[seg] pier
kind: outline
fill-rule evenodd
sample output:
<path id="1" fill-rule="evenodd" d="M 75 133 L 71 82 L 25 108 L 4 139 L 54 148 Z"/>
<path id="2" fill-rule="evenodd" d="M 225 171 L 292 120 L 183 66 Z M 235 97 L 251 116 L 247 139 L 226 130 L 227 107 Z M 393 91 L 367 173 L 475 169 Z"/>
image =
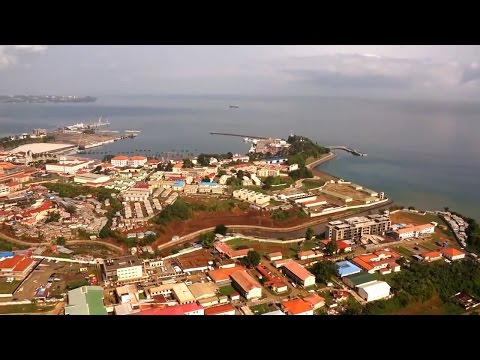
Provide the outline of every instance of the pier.
<path id="1" fill-rule="evenodd" d="M 265 139 L 265 140 L 269 139 L 268 137 L 264 137 L 247 135 L 237 134 L 229 133 L 211 132 L 209 133 L 212 135 L 217 135 L 232 136 L 245 138 L 254 139 Z"/>
<path id="2" fill-rule="evenodd" d="M 328 148 L 332 150 L 338 150 L 338 149 L 346 151 L 356 156 L 367 156 L 367 154 L 354 149 L 348 147 L 343 145 L 339 145 L 341 146 L 329 146 Z"/>

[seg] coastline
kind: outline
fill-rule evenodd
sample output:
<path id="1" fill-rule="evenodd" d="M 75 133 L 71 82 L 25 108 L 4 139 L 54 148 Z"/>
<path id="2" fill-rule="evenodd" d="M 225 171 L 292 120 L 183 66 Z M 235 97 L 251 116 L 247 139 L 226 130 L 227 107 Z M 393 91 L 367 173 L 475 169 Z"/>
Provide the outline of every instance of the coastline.
<path id="1" fill-rule="evenodd" d="M 326 172 L 316 169 L 317 166 L 328 161 L 334 160 L 337 156 L 336 152 L 331 151 L 328 155 L 311 163 L 305 166 L 312 172 L 312 174 L 326 180 L 339 180 L 340 178 Z"/>

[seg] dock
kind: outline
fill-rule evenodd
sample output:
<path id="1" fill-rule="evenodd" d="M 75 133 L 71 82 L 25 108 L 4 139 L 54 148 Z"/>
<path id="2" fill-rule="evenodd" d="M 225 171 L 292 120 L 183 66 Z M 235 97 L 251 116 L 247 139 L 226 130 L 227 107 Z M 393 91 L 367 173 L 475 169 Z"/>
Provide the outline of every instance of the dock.
<path id="1" fill-rule="evenodd" d="M 338 149 L 346 151 L 356 156 L 367 156 L 367 154 L 354 149 L 343 145 L 338 145 L 340 146 L 329 146 L 328 148 L 332 150 L 338 150 Z"/>
<path id="2" fill-rule="evenodd" d="M 211 135 L 217 135 L 232 136 L 245 138 L 254 139 L 265 139 L 265 140 L 269 139 L 268 137 L 264 137 L 247 135 L 240 134 L 226 133 L 214 132 L 210 132 Z"/>

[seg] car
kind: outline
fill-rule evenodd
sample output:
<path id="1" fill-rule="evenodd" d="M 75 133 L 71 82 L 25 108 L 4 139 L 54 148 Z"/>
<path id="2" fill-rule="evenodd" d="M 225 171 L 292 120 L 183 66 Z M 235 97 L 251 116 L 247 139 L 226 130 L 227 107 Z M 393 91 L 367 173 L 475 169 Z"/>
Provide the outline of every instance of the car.
<path id="1" fill-rule="evenodd" d="M 415 246 L 414 249 L 416 250 L 420 250 L 419 247 Z"/>

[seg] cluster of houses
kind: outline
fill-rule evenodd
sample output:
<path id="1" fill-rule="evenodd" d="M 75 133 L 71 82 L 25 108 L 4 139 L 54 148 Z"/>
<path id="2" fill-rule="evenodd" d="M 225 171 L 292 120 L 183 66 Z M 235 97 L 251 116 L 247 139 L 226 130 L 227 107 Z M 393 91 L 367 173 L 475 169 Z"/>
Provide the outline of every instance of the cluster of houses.
<path id="1" fill-rule="evenodd" d="M 456 238 L 460 242 L 463 247 L 466 247 L 466 241 L 468 237 L 466 233 L 466 229 L 468 228 L 469 224 L 465 220 L 460 217 L 449 212 L 438 212 L 439 216 L 443 218 L 447 223 L 450 227 L 454 233 Z"/>

